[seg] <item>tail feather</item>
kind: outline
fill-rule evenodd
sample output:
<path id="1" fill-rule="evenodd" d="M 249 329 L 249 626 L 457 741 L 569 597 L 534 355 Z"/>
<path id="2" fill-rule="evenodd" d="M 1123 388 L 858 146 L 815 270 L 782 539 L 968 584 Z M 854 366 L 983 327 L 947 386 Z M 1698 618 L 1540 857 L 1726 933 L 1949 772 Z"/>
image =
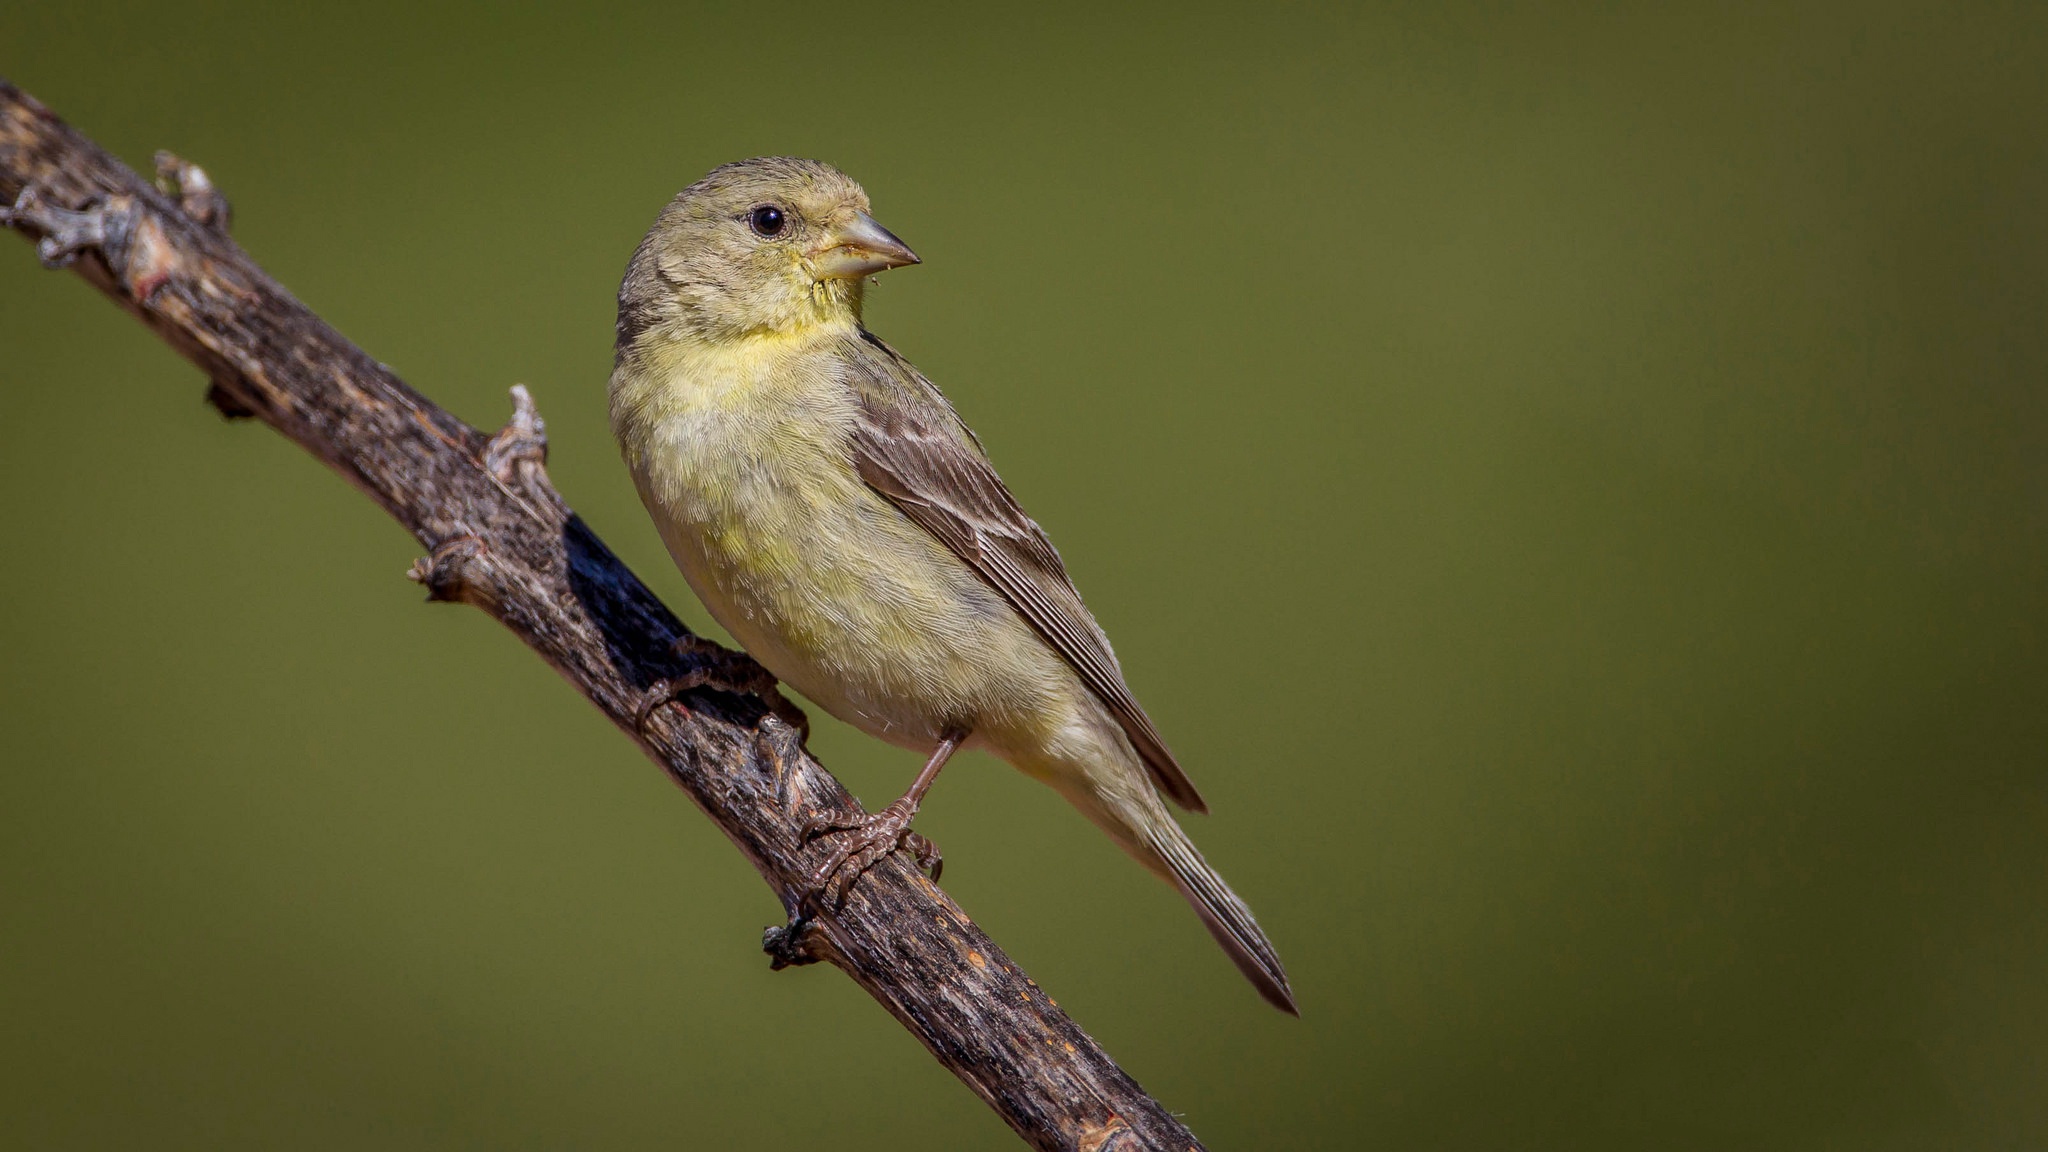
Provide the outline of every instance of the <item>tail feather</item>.
<path id="1" fill-rule="evenodd" d="M 1018 759 L 1019 767 L 1054 787 L 1137 861 L 1172 884 L 1187 899 L 1226 954 L 1269 1003 L 1292 1015 L 1299 1015 L 1284 968 L 1250 910 L 1212 868 L 1161 803 L 1136 754 L 1121 741 L 1121 763 Z"/>
<path id="2" fill-rule="evenodd" d="M 1270 1004 L 1292 1015 L 1299 1015 L 1284 969 L 1274 949 L 1244 902 L 1234 893 L 1169 816 L 1161 821 L 1149 822 L 1143 833 L 1146 847 L 1164 864 L 1167 877 L 1191 904 L 1225 952 Z"/>

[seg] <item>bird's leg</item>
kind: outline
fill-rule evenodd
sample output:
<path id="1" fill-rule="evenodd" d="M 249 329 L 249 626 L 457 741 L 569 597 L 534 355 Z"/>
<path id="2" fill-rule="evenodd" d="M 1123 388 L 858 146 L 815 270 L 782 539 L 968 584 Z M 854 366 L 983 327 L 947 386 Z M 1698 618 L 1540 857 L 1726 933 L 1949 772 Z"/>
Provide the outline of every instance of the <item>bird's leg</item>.
<path id="1" fill-rule="evenodd" d="M 804 834 L 807 841 L 826 834 L 843 833 L 847 838 L 811 877 L 811 894 L 835 904 L 842 903 L 847 888 L 878 861 L 900 847 L 910 849 L 920 866 L 929 868 L 932 879 L 937 881 L 943 869 L 943 858 L 931 841 L 909 828 L 923 799 L 948 760 L 969 735 L 966 731 L 955 730 L 944 733 L 937 747 L 906 793 L 875 815 L 846 816 L 819 815 L 807 823 Z"/>

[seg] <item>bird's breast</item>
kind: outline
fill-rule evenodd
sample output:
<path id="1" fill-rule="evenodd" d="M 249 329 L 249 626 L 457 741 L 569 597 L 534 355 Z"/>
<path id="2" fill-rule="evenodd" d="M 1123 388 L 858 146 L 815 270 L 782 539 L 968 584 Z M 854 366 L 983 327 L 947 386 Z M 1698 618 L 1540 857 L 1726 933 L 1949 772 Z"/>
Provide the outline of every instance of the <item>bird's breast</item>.
<path id="1" fill-rule="evenodd" d="M 615 421 L 638 487 L 680 569 L 716 620 L 771 671 L 837 716 L 884 738 L 915 747 L 929 744 L 943 727 L 975 720 L 991 700 L 1012 700 L 1057 688 L 1063 670 L 1047 665 L 1047 652 L 1012 609 L 949 550 L 865 485 L 853 467 L 847 443 L 858 414 L 854 398 L 830 363 L 752 362 L 707 358 L 672 365 L 664 382 L 626 381 L 624 388 L 651 389 L 625 421 L 616 420 L 622 384 L 614 382 Z"/>
<path id="2" fill-rule="evenodd" d="M 637 485 L 683 570 L 700 593 L 761 616 L 789 614 L 760 599 L 800 593 L 821 579 L 822 545 L 846 534 L 853 509 L 867 494 L 852 469 L 845 445 L 855 415 L 851 397 L 835 377 L 829 360 L 756 351 L 698 351 L 647 367 L 644 378 L 615 387 L 615 410 L 622 391 L 636 392 L 620 435 Z"/>

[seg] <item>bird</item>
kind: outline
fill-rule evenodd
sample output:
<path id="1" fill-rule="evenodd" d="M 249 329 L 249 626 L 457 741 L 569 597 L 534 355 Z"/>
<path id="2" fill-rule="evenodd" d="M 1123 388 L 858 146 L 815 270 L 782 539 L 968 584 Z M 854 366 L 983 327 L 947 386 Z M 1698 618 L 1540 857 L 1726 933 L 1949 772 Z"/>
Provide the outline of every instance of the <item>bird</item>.
<path id="1" fill-rule="evenodd" d="M 714 619 L 767 671 L 843 722 L 927 759 L 907 793 L 877 813 L 813 818 L 805 836 L 839 838 L 811 880 L 813 896 L 839 895 L 886 854 L 906 849 L 936 872 L 943 858 L 910 824 L 941 769 L 961 748 L 983 749 L 1055 789 L 1126 852 L 1181 892 L 1240 971 L 1274 1007 L 1299 1015 L 1283 964 L 1251 912 L 1196 849 L 1161 799 L 1200 813 L 1208 808 L 1128 686 L 1116 657 L 1045 532 L 1025 513 L 947 397 L 901 354 L 863 325 L 863 296 L 872 277 L 922 260 L 874 218 L 866 191 L 838 168 L 809 158 L 763 157 L 720 165 L 667 203 L 631 257 L 619 289 L 614 364 L 608 387 L 610 423 L 636 487 L 677 567 Z"/>

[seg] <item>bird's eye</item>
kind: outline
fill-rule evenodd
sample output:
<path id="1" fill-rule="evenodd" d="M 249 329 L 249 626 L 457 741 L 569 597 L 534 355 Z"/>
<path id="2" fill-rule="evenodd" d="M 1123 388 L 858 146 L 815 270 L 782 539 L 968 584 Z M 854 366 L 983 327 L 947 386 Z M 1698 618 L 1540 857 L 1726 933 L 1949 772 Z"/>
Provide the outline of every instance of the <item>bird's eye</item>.
<path id="1" fill-rule="evenodd" d="M 756 234 L 765 238 L 770 238 L 780 235 L 787 227 L 787 217 L 782 209 L 774 205 L 763 205 L 753 208 L 747 217 L 752 229 Z"/>

